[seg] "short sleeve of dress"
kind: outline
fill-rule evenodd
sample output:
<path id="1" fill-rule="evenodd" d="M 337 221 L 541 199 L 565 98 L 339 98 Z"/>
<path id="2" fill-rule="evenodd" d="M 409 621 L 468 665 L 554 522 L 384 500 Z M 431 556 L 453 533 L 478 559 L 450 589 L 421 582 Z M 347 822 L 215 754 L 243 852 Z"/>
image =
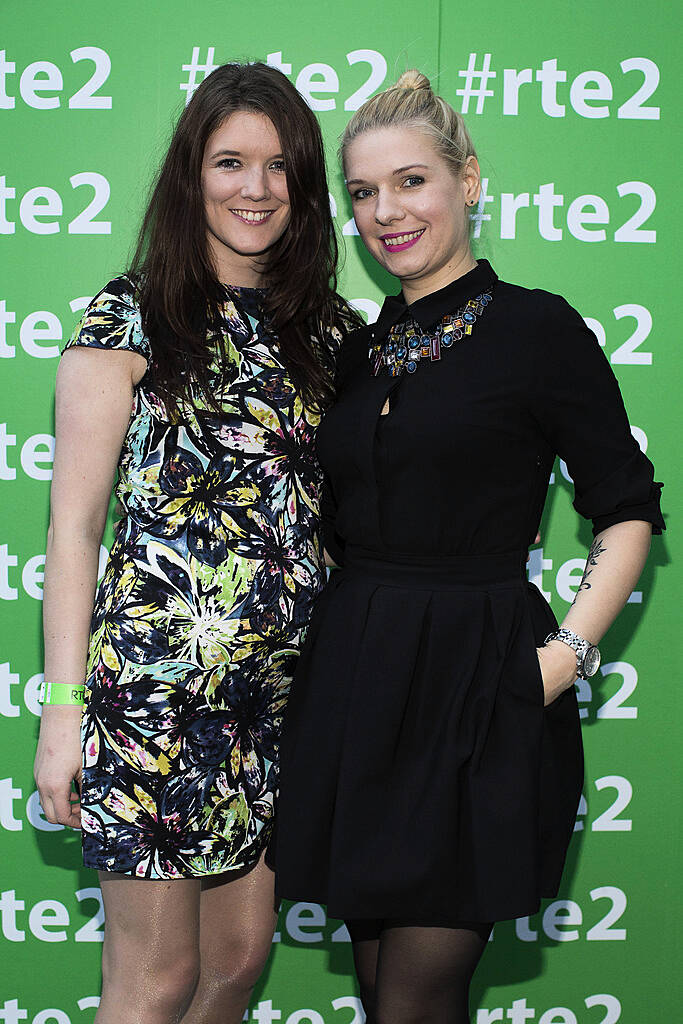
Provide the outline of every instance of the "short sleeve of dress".
<path id="1" fill-rule="evenodd" d="M 574 507 L 583 517 L 592 520 L 594 535 L 619 522 L 634 520 L 650 521 L 654 533 L 661 533 L 665 526 L 660 507 L 661 484 L 654 481 L 654 468 L 633 437 L 616 378 L 595 336 L 576 311 L 559 296 L 546 296 L 551 302 L 545 322 L 536 368 L 535 413 L 548 442 L 566 463 L 575 487 Z"/>
<path id="2" fill-rule="evenodd" d="M 108 283 L 89 304 L 66 345 L 64 351 L 74 347 L 88 347 L 109 350 L 129 350 L 140 354 L 149 362 L 151 358 L 151 344 L 143 331 L 140 311 L 135 298 L 135 286 L 127 276 L 121 276 Z"/>

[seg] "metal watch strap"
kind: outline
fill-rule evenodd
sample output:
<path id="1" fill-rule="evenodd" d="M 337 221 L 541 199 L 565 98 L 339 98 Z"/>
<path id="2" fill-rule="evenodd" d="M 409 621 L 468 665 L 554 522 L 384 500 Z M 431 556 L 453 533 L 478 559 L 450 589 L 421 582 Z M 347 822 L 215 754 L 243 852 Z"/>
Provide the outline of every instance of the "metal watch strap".
<path id="1" fill-rule="evenodd" d="M 590 646 L 589 642 L 579 635 L 565 628 L 561 628 L 548 634 L 544 642 L 544 646 L 551 640 L 558 639 L 574 650 L 577 661 L 577 675 L 583 678 L 584 658 Z"/>

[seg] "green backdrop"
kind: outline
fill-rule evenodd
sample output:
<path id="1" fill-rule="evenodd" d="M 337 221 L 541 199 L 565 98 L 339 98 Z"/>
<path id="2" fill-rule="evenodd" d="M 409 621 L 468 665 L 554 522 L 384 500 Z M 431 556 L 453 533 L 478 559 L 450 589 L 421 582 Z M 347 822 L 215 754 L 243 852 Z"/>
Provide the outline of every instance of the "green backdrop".
<path id="1" fill-rule="evenodd" d="M 125 265 L 150 181 L 193 82 L 202 81 L 205 66 L 234 58 L 266 59 L 288 73 L 319 114 L 329 148 L 332 197 L 346 252 L 341 291 L 371 315 L 389 283 L 367 258 L 355 234 L 334 152 L 349 111 L 407 67 L 418 66 L 467 118 L 480 153 L 486 190 L 473 226 L 477 253 L 489 257 L 503 279 L 563 293 L 591 323 L 619 377 L 636 435 L 657 464 L 669 516 L 680 506 L 674 382 L 681 363 L 676 322 L 679 175 L 675 139 L 680 134 L 675 4 L 629 0 L 551 5 L 534 0 L 522 6 L 499 0 L 476 6 L 436 0 L 348 0 L 340 6 L 305 0 L 289 5 L 261 0 L 238 6 L 213 0 L 72 4 L 3 0 L 0 33 L 0 242 L 3 254 L 0 290 L 0 484 L 3 499 L 0 532 L 0 738 L 3 762 L 0 790 L 2 968 L 0 1022 L 92 1022 L 97 1001 L 102 918 L 96 875 L 79 867 L 79 837 L 42 819 L 31 774 L 41 668 L 40 603 L 53 439 L 52 396 L 58 350 L 88 298 Z M 650 562 L 622 617 L 603 643 L 605 665 L 595 682 L 579 687 L 587 752 L 585 792 L 560 896 L 533 918 L 498 924 L 474 986 L 475 1023 L 602 1024 L 673 1024 L 681 1012 L 674 945 L 681 908 L 673 853 L 680 795 L 675 792 L 676 587 L 671 563 L 681 534 L 655 541 Z M 272 958 L 252 1001 L 248 1020 L 289 1024 L 361 1024 L 347 934 L 315 904 L 283 907 Z M 590 529 L 572 513 L 570 485 L 558 464 L 549 494 L 540 547 L 533 552 L 529 571 L 562 616 L 579 583 Z"/>

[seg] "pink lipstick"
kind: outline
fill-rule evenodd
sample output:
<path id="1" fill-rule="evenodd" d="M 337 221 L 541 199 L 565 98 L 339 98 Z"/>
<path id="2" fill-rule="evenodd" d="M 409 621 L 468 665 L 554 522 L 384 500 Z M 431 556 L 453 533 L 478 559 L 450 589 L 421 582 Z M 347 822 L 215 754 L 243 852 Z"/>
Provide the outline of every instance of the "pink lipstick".
<path id="1" fill-rule="evenodd" d="M 424 233 L 425 229 L 411 232 L 405 232 L 388 234 L 380 237 L 386 251 L 394 253 L 406 250 L 416 244 Z"/>

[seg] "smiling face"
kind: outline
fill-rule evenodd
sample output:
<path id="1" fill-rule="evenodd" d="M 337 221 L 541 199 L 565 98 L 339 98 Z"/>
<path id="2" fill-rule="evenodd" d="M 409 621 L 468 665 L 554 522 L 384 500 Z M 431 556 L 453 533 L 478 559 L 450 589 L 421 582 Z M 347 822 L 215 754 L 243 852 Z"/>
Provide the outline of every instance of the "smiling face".
<path id="1" fill-rule="evenodd" d="M 358 135 L 348 144 L 345 154 L 345 170 L 356 224 L 364 243 L 373 257 L 401 282 L 406 300 L 411 302 L 444 286 L 476 266 L 469 247 L 469 203 L 475 203 L 479 194 L 479 168 L 475 157 L 469 157 L 460 175 L 456 175 L 427 134 L 418 128 L 395 127 L 371 130 Z"/>
<path id="2" fill-rule="evenodd" d="M 277 131 L 268 116 L 250 111 L 238 111 L 225 120 L 210 136 L 205 147 L 201 180 L 207 227 L 207 237 L 217 274 L 221 282 L 238 286 L 256 286 L 262 283 L 263 262 L 260 258 L 278 241 L 289 224 L 290 208 L 283 155 Z"/>

